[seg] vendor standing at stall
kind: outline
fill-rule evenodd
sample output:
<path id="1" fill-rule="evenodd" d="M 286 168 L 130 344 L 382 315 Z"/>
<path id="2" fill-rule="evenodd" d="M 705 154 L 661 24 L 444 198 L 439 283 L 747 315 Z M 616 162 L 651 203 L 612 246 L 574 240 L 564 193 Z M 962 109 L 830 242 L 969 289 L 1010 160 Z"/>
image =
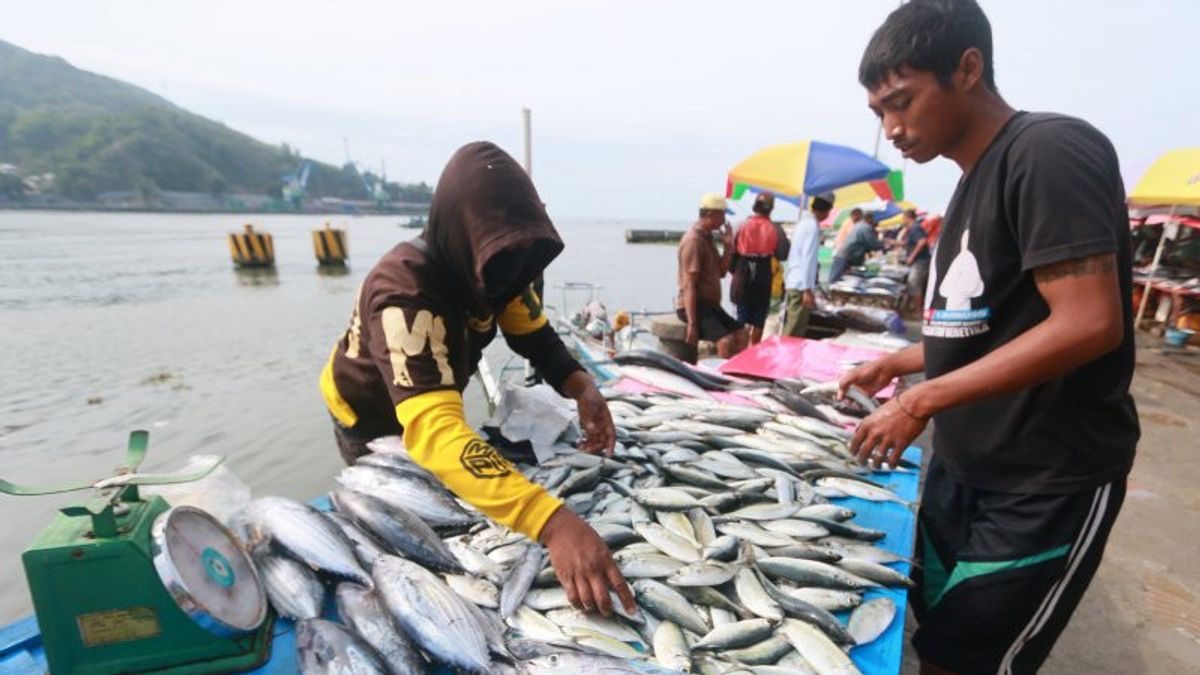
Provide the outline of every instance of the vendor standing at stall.
<path id="1" fill-rule="evenodd" d="M 1140 431 L 1129 387 L 1134 365 L 1129 227 L 1117 157 L 1109 139 L 1086 122 L 1060 114 L 1015 112 L 998 93 L 993 76 L 991 30 L 987 19 L 974 0 L 913 0 L 892 13 L 869 41 L 858 76 L 889 140 L 908 158 L 923 164 L 940 155 L 956 162 L 964 173 L 946 212 L 932 268 L 922 343 L 851 371 L 840 382 L 875 393 L 897 376 L 924 371 L 926 380 L 897 395 L 862 422 L 850 446 L 861 460 L 895 462 L 933 418 L 933 451 L 919 511 L 917 585 L 909 594 L 920 625 L 912 639 L 926 673 L 1033 673 L 1043 663 L 1094 575 L 1123 498 Z"/>
<path id="2" fill-rule="evenodd" d="M 766 191 L 757 195 L 752 206 L 753 214 L 737 227 L 734 234 L 734 253 L 731 263 L 731 298 L 735 304 L 738 321 L 747 325 L 749 346 L 758 344 L 762 338 L 764 325 L 770 308 L 773 277 L 772 260 L 787 260 L 788 250 L 788 240 L 779 227 L 770 218 L 775 202 L 774 196 Z"/>
<path id="3" fill-rule="evenodd" d="M 341 335 L 320 377 L 320 389 L 333 419 L 337 444 L 347 464 L 367 452 L 366 443 L 379 436 L 402 433 L 410 458 L 429 471 L 458 496 L 494 520 L 545 545 L 556 573 L 572 605 L 612 613 L 611 588 L 630 612 L 635 610 L 632 594 L 599 535 L 563 503 L 529 480 L 466 424 L 462 393 L 498 328 L 513 351 L 529 360 L 561 395 L 575 399 L 585 436 L 584 451 L 613 453 L 616 433 L 607 406 L 591 378 L 571 356 L 547 320 L 531 284 L 564 247 L 526 171 L 494 143 L 476 142 L 457 150 L 438 180 L 425 230 L 416 239 L 398 245 L 382 257 L 360 285 L 347 330 Z"/>

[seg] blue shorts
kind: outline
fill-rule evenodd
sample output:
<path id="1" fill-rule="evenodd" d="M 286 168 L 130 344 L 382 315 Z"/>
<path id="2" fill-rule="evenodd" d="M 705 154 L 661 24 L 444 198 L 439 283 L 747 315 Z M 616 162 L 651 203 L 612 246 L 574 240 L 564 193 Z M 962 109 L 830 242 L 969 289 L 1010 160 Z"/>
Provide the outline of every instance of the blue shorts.
<path id="1" fill-rule="evenodd" d="M 736 304 L 736 317 L 739 322 L 753 326 L 760 329 L 764 326 L 769 310 L 769 302 L 765 303 L 747 302 Z"/>

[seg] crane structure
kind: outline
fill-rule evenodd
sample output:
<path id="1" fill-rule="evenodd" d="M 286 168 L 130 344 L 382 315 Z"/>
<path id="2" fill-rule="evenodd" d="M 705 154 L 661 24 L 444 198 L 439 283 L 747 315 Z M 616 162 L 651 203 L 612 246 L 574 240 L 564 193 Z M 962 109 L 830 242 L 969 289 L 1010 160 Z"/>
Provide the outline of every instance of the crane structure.
<path id="1" fill-rule="evenodd" d="M 306 194 L 306 187 L 311 169 L 311 163 L 307 160 L 302 160 L 294 171 L 283 176 L 282 195 L 285 202 L 295 209 L 299 209 Z"/>

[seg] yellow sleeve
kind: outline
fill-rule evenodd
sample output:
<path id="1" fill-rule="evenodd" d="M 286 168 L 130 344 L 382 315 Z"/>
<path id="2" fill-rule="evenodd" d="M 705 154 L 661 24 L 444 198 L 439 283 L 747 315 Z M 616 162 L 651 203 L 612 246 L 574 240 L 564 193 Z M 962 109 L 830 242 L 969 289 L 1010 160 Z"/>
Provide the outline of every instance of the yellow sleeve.
<path id="1" fill-rule="evenodd" d="M 519 336 L 528 334 L 538 330 L 547 324 L 540 299 L 531 285 L 520 295 L 509 302 L 500 316 L 498 324 L 504 334 L 510 336 Z"/>
<path id="2" fill-rule="evenodd" d="M 441 390 L 424 393 L 402 401 L 395 408 L 397 417 L 404 429 L 404 442 L 412 459 L 435 475 L 455 494 L 494 520 L 535 540 L 539 538 L 543 526 L 562 503 L 538 485 L 531 482 L 467 425 L 461 395 L 456 391 Z"/>

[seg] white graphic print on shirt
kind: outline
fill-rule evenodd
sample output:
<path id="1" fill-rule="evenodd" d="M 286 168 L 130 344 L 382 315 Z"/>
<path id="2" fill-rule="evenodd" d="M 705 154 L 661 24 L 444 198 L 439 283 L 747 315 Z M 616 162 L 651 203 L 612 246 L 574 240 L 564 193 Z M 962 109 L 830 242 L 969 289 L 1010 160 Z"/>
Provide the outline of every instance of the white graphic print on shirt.
<path id="1" fill-rule="evenodd" d="M 932 265 L 927 289 L 925 319 L 922 334 L 929 337 L 952 338 L 963 338 L 981 334 L 989 331 L 990 308 L 972 309 L 972 299 L 983 296 L 985 289 L 976 257 L 969 248 L 969 223 L 961 235 L 960 250 L 951 262 L 939 284 L 936 265 Z M 932 309 L 934 288 L 938 289 L 937 295 L 945 299 L 943 309 Z"/>

